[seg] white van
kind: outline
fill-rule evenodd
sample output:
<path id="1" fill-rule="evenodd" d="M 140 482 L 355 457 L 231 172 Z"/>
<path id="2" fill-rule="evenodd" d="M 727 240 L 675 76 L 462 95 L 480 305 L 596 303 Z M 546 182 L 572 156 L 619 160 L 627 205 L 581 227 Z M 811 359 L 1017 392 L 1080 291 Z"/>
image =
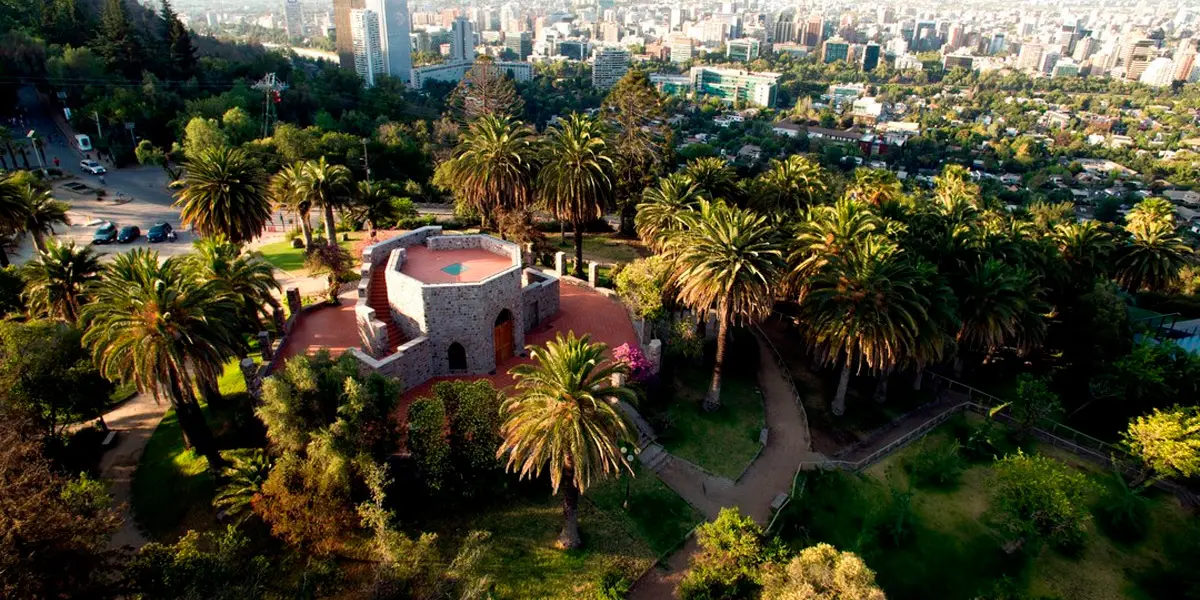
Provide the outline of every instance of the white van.
<path id="1" fill-rule="evenodd" d="M 74 135 L 77 149 L 83 152 L 89 152 L 93 150 L 92 145 L 88 136 L 83 134 Z"/>

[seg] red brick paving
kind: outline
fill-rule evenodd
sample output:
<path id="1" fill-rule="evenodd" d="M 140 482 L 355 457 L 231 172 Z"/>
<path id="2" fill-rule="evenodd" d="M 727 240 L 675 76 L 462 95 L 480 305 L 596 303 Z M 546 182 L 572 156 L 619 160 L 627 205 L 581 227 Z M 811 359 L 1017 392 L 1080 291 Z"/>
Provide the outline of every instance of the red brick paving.
<path id="1" fill-rule="evenodd" d="M 422 245 L 407 246 L 407 256 L 401 268 L 401 272 L 425 283 L 431 284 L 464 283 L 477 282 L 514 266 L 511 258 L 477 248 L 450 250 L 430 250 Z M 453 264 L 461 264 L 464 268 L 459 274 L 453 275 L 441 270 Z"/>
<path id="2" fill-rule="evenodd" d="M 329 349 L 331 355 L 336 357 L 353 347 L 361 347 L 354 311 L 357 292 L 353 290 L 339 296 L 341 302 L 340 306 L 326 306 L 312 310 L 304 314 L 303 318 L 297 320 L 296 326 L 289 334 L 284 345 L 279 351 L 282 360 L 301 354 L 314 354 L 321 348 Z"/>

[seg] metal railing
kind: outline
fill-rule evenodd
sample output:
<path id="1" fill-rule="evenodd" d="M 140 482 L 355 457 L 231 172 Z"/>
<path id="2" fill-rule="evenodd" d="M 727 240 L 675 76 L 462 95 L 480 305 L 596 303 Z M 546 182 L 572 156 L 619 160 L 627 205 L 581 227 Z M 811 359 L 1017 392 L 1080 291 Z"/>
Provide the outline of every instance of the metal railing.
<path id="1" fill-rule="evenodd" d="M 755 330 L 759 338 L 764 341 L 780 371 L 780 373 L 788 385 L 791 391 L 793 399 L 799 411 L 801 420 L 805 431 L 808 432 L 808 437 L 806 449 L 811 449 L 811 432 L 808 421 L 802 398 L 792 377 L 789 368 L 778 349 L 774 345 L 759 325 L 755 324 Z"/>

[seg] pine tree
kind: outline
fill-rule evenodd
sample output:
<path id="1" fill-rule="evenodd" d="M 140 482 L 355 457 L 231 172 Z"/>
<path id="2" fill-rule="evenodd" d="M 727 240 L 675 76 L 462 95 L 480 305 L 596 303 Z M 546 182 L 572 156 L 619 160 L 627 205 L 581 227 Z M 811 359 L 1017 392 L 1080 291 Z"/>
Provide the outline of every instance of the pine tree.
<path id="1" fill-rule="evenodd" d="M 189 32 L 175 13 L 168 0 L 162 0 L 162 8 L 161 13 L 164 23 L 163 40 L 166 46 L 165 53 L 167 64 L 167 76 L 172 79 L 187 80 L 194 76 L 197 64 L 196 51 Z"/>
<path id="2" fill-rule="evenodd" d="M 143 60 L 141 41 L 127 10 L 124 0 L 107 0 L 102 11 L 98 33 L 92 48 L 107 61 L 109 69 L 119 73 L 130 79 L 140 80 Z"/>
<path id="3" fill-rule="evenodd" d="M 670 129 L 664 125 L 665 115 L 662 106 L 663 98 L 650 82 L 645 70 L 633 69 L 614 86 L 604 101 L 604 113 L 613 134 L 612 145 L 615 150 L 617 174 L 616 200 L 621 213 L 621 232 L 632 236 L 637 205 L 644 190 L 653 183 L 667 162 L 670 145 L 668 141 Z"/>

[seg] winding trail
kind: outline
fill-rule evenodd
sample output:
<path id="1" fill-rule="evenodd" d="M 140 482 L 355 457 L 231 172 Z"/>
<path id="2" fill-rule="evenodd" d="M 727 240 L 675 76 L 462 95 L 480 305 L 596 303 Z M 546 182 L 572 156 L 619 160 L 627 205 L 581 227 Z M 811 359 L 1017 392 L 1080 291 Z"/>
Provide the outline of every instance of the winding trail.
<path id="1" fill-rule="evenodd" d="M 103 455 L 99 465 L 100 476 L 109 482 L 114 504 L 121 512 L 123 523 L 110 542 L 110 548 L 130 547 L 137 548 L 149 542 L 137 527 L 133 516 L 131 486 L 133 477 L 145 446 L 169 407 L 169 402 L 157 402 L 150 394 L 141 393 L 103 416 L 110 429 L 117 432 L 116 445 Z"/>
<path id="2" fill-rule="evenodd" d="M 780 369 L 767 343 L 759 333 L 755 331 L 760 353 L 758 378 L 764 401 L 765 420 L 768 431 L 767 444 L 759 456 L 737 482 L 706 473 L 690 463 L 667 454 L 655 461 L 655 469 L 661 479 L 708 519 L 714 519 L 723 507 L 736 507 L 762 525 L 767 525 L 772 513 L 771 504 L 779 494 L 789 494 L 798 465 L 802 462 L 820 460 L 820 456 L 811 451 L 811 440 L 805 416 L 793 395 L 792 387 Z M 628 597 L 632 600 L 654 600 L 674 598 L 674 589 L 687 567 L 691 556 L 697 549 L 695 538 L 690 538 L 682 548 L 666 559 L 665 564 L 650 571 L 635 584 Z M 642 456 L 657 454 L 652 451 Z"/>

